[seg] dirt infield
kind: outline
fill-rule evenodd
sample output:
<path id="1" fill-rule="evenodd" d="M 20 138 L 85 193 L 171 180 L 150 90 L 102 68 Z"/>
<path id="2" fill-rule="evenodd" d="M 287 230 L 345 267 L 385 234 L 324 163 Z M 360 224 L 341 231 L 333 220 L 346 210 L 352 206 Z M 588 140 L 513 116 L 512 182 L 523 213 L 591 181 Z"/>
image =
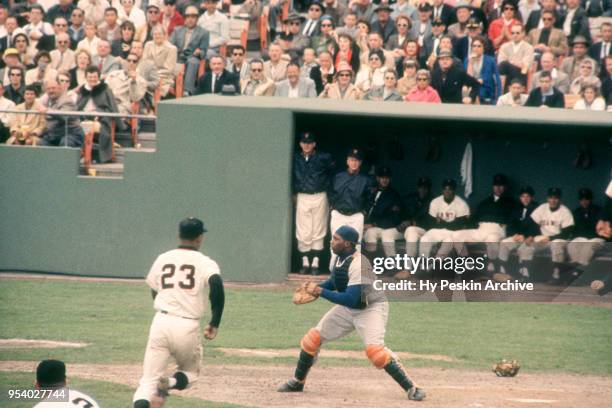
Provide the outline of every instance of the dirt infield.
<path id="1" fill-rule="evenodd" d="M 203 367 L 200 380 L 192 387 L 180 394 L 213 401 L 232 403 L 256 407 L 383 407 L 387 408 L 404 407 L 408 404 L 426 407 L 605 407 L 612 399 L 612 380 L 608 377 L 545 373 L 531 373 L 521 372 L 516 378 L 497 378 L 489 370 L 476 371 L 436 368 L 408 368 L 411 374 L 428 393 L 427 401 L 420 403 L 406 401 L 405 396 L 386 374 L 371 367 L 363 367 L 312 369 L 305 393 L 288 395 L 275 392 L 277 386 L 292 375 L 293 368 L 289 366 L 271 366 L 217 365 Z M 119 383 L 136 387 L 141 370 L 141 365 L 100 365 L 68 364 L 69 376 Z M 0 371 L 34 371 L 37 362 L 11 361 L 1 361 Z M 172 407 L 170 399 L 167 406 Z"/>

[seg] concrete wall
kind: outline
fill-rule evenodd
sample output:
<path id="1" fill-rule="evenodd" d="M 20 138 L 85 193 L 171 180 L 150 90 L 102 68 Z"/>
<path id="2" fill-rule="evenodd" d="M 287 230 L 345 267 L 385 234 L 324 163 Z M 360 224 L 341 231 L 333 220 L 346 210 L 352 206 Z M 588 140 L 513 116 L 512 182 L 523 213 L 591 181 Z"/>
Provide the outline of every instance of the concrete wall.
<path id="1" fill-rule="evenodd" d="M 164 103 L 160 106 L 156 154 L 128 153 L 123 180 L 77 177 L 79 151 L 68 149 L 0 146 L 0 270 L 28 270 L 99 276 L 143 277 L 157 254 L 175 246 L 178 220 L 192 214 L 205 220 L 209 232 L 203 251 L 218 261 L 225 277 L 232 280 L 263 282 L 281 281 L 289 270 L 291 247 L 290 171 L 295 129 L 317 129 L 322 135 L 321 147 L 334 152 L 341 168 L 343 150 L 355 142 L 369 148 L 372 163 L 390 163 L 397 172 L 396 185 L 407 192 L 420 175 L 430 175 L 436 184 L 444 177 L 456 176 L 466 140 L 474 142 L 475 200 L 487 195 L 492 172 L 505 171 L 517 185 L 528 182 L 541 192 L 551 184 L 573 191 L 585 184 L 600 191 L 610 179 L 612 118 L 609 114 L 531 109 L 513 110 L 477 107 L 334 102 L 204 96 Z M 586 141 L 594 153 L 594 166 L 588 170 L 576 170 L 570 166 L 579 142 Z M 443 145 L 441 160 L 435 164 L 423 161 L 426 142 L 431 135 L 439 137 Z M 404 161 L 391 160 L 387 146 L 390 139 L 403 145 Z"/>

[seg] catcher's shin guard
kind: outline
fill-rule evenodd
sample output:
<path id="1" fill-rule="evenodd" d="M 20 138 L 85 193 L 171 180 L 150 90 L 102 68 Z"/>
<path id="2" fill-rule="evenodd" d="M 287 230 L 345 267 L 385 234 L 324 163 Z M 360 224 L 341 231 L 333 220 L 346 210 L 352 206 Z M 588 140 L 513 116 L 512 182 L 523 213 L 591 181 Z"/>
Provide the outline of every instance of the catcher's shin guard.
<path id="1" fill-rule="evenodd" d="M 304 382 L 307 376 L 310 369 L 314 363 L 315 357 L 301 349 L 297 365 L 294 376 L 299 382 Z"/>
<path id="2" fill-rule="evenodd" d="M 414 387 L 414 383 L 410 380 L 401 364 L 396 359 L 392 359 L 389 363 L 384 366 L 384 370 L 406 391 L 407 391 Z"/>

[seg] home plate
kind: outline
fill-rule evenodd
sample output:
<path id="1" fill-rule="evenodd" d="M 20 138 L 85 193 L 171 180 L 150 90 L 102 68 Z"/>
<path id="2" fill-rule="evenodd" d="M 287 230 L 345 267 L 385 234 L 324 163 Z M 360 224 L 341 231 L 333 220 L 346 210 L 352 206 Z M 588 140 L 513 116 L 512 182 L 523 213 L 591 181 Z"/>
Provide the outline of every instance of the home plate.
<path id="1" fill-rule="evenodd" d="M 556 400 L 534 399 L 521 398 L 509 398 L 508 401 L 511 401 L 525 403 L 553 403 L 558 401 Z"/>

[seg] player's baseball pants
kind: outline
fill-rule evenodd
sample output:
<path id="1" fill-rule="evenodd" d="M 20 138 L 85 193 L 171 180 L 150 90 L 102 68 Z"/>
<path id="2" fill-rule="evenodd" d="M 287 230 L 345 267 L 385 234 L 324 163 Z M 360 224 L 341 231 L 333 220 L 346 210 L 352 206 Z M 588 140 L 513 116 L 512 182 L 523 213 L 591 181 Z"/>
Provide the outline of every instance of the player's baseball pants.
<path id="1" fill-rule="evenodd" d="M 418 255 L 417 252 L 419 242 L 422 237 L 426 232 L 425 229 L 421 228 L 417 226 L 409 226 L 406 230 L 404 234 L 406 245 L 406 252 L 407 256 L 411 257 L 415 257 Z"/>
<path id="2" fill-rule="evenodd" d="M 163 376 L 166 370 L 170 357 L 174 358 L 178 366 L 177 370 L 185 373 L 190 384 L 196 381 L 199 375 L 202 352 L 200 334 L 200 321 L 166 314 L 158 312 L 154 317 L 150 330 L 144 359 L 143 372 L 139 385 L 133 397 L 133 401 L 144 399 L 149 401 L 156 391 L 159 378 Z"/>
<path id="3" fill-rule="evenodd" d="M 361 212 L 350 215 L 344 215 L 336 210 L 331 211 L 330 227 L 331 233 L 334 234 L 337 229 L 344 225 L 348 225 L 356 229 L 359 235 L 357 250 L 360 250 L 360 243 L 362 239 L 364 224 L 364 216 Z M 336 255 L 332 252 L 329 266 L 330 272 L 336 260 Z"/>
<path id="4" fill-rule="evenodd" d="M 567 251 L 570 261 L 577 263 L 583 266 L 587 266 L 594 256 L 595 252 L 603 248 L 605 243 L 605 240 L 601 238 L 588 239 L 588 238 L 579 237 L 574 239 L 567 244 Z"/>
<path id="5" fill-rule="evenodd" d="M 369 251 L 375 250 L 378 240 L 381 240 L 384 252 L 387 257 L 396 255 L 395 245 L 395 241 L 402 238 L 402 234 L 395 227 L 386 229 L 384 229 L 377 227 L 369 227 L 364 233 L 364 241 Z"/>
<path id="6" fill-rule="evenodd" d="M 499 242 L 506 236 L 505 227 L 501 226 L 500 224 L 488 222 L 481 222 L 478 229 L 469 229 L 454 231 L 451 236 L 454 248 L 460 256 L 466 256 L 468 255 L 465 243 L 486 243 L 487 255 L 490 260 L 497 260 L 499 253 Z"/>
<path id="7" fill-rule="evenodd" d="M 550 250 L 552 262 L 557 263 L 562 263 L 565 259 L 565 249 L 568 243 L 568 240 L 558 239 L 553 240 L 543 244 L 542 239 L 545 237 L 541 235 L 535 237 L 532 245 L 521 245 L 519 248 L 519 261 L 529 261 L 533 260 L 534 254 L 537 252 L 543 252 Z M 500 261 L 508 260 L 502 258 L 500 248 Z M 515 243 L 515 247 L 519 245 L 519 243 Z"/>
<path id="8" fill-rule="evenodd" d="M 452 235 L 453 231 L 446 229 L 435 228 L 429 230 L 421 237 L 420 244 L 420 254 L 427 256 L 431 256 L 434 245 L 441 243 L 440 247 L 437 252 L 437 256 L 444 257 L 449 255 L 453 247 L 452 242 Z"/>
<path id="9" fill-rule="evenodd" d="M 388 314 L 388 304 L 386 301 L 371 303 L 364 309 L 354 309 L 339 305 L 335 306 L 326 313 L 316 326 L 317 330 L 320 332 L 322 344 L 341 338 L 349 334 L 355 330 L 361 339 L 364 345 L 384 345 L 384 339 Z"/>
<path id="10" fill-rule="evenodd" d="M 500 242 L 499 253 L 499 261 L 507 262 L 511 253 L 516 249 L 518 254 L 519 260 L 521 262 L 532 260 L 533 258 L 534 249 L 532 247 L 533 244 L 529 245 L 519 242 L 514 241 L 512 237 L 510 237 L 505 239 Z"/>
<path id="11" fill-rule="evenodd" d="M 324 248 L 324 240 L 327 230 L 329 214 L 329 208 L 327 196 L 325 192 L 314 194 L 297 193 L 296 216 L 296 235 L 299 252 L 307 252 L 312 250 L 319 251 Z"/>

